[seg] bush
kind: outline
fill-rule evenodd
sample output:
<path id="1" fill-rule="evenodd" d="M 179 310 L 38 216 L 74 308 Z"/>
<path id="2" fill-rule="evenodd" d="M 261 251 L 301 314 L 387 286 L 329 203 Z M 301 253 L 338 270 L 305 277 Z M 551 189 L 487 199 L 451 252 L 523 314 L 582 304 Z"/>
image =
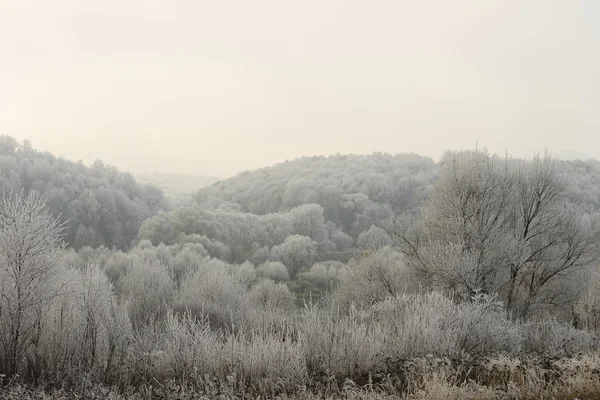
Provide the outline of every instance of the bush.
<path id="1" fill-rule="evenodd" d="M 247 261 L 241 264 L 233 266 L 233 274 L 237 281 L 243 284 L 247 287 L 249 287 L 256 281 L 257 275 L 254 265 Z"/>
<path id="2" fill-rule="evenodd" d="M 289 280 L 289 275 L 288 271 L 286 267 L 283 263 L 275 261 L 269 261 L 260 265 L 256 270 L 259 276 L 271 279 L 277 282 L 284 282 Z"/>
<path id="3" fill-rule="evenodd" d="M 251 387 L 253 392 L 272 397 L 280 393 L 290 392 L 305 384 L 308 376 L 302 345 L 297 341 L 293 340 L 292 332 L 286 332 L 283 336 L 264 333 L 256 333 L 248 338 L 241 336 L 230 336 L 223 348 L 224 352 L 221 356 L 227 361 L 229 373 L 235 377 L 246 387 Z"/>
<path id="4" fill-rule="evenodd" d="M 121 287 L 122 295 L 126 302 L 130 318 L 134 328 L 138 330 L 142 327 L 154 324 L 159 324 L 164 320 L 168 308 L 172 303 L 175 291 L 173 279 L 168 269 L 164 264 L 157 260 L 147 261 L 136 259 L 128 268 L 126 274 L 121 280 Z"/>
<path id="5" fill-rule="evenodd" d="M 368 307 L 374 304 L 400 295 L 415 286 L 412 281 L 410 272 L 404 263 L 400 253 L 389 247 L 385 247 L 378 250 L 366 252 L 363 256 L 352 260 L 347 267 L 346 273 L 341 276 L 341 280 L 335 295 L 335 303 L 346 311 L 352 303 Z"/>
<path id="6" fill-rule="evenodd" d="M 520 351 L 522 338 L 519 326 L 507 319 L 503 304 L 493 296 L 477 294 L 472 297 L 470 302 L 462 303 L 457 307 L 457 313 L 455 317 L 456 329 L 459 334 L 459 341 L 458 352 L 473 355 L 486 355 L 502 353 L 516 354 Z"/>
<path id="7" fill-rule="evenodd" d="M 457 307 L 451 300 L 439 293 L 433 291 L 432 293 L 411 295 L 405 294 L 393 299 L 389 299 L 374 306 L 371 311 L 371 318 L 382 326 L 385 346 L 388 357 L 395 359 L 417 357 L 431 354 L 440 356 L 457 354 L 460 333 L 454 321 Z"/>
<path id="8" fill-rule="evenodd" d="M 268 279 L 262 279 L 249 291 L 249 299 L 254 307 L 266 311 L 281 311 L 289 313 L 295 310 L 295 295 L 292 293 L 287 285 L 283 283 L 276 283 Z"/>
<path id="9" fill-rule="evenodd" d="M 335 377 L 339 382 L 346 378 L 354 380 L 365 380 L 369 372 L 379 363 L 385 343 L 383 333 L 378 324 L 372 324 L 356 315 L 345 316 L 337 318 L 332 314 L 320 315 L 317 308 L 313 307 L 304 309 L 299 334 L 309 372 L 317 378 L 324 378 Z"/>
<path id="10" fill-rule="evenodd" d="M 553 320 L 545 320 L 541 321 L 532 321 L 524 323 L 520 327 L 523 333 L 523 351 L 551 356 L 570 356 L 577 353 L 584 352 L 588 352 L 598 347 L 599 344 L 596 336 L 592 333 L 576 329 L 566 323 Z"/>
<path id="11" fill-rule="evenodd" d="M 50 304 L 41 324 L 42 329 L 40 338 L 27 354 L 27 369 L 30 376 L 41 377 L 54 383 L 58 383 L 67 379 L 73 380 L 83 373 L 90 374 L 103 379 L 110 379 L 124 362 L 132 332 L 125 309 L 117 301 L 111 285 L 106 275 L 96 266 L 89 266 L 83 271 L 71 269 L 64 271 L 60 284 L 64 289 L 64 295 L 59 296 Z"/>
<path id="12" fill-rule="evenodd" d="M 204 259 L 208 257 L 208 254 L 201 244 L 191 243 L 185 243 L 177 253 L 173 259 L 172 264 L 173 277 L 176 284 L 179 285 L 183 276 L 187 273 L 195 270 L 200 266 Z"/>
<path id="13" fill-rule="evenodd" d="M 198 269 L 184 277 L 179 291 L 176 296 L 175 309 L 181 313 L 188 311 L 195 317 L 201 319 L 207 315 L 211 326 L 215 329 L 224 329 L 228 331 L 238 331 L 249 324 L 249 305 L 247 299 L 248 292 L 246 285 L 242 283 L 232 275 L 230 265 L 218 260 L 212 259 L 202 263 Z"/>
<path id="14" fill-rule="evenodd" d="M 401 358 L 419 357 L 431 354 L 439 356 L 486 355 L 505 352 L 514 353 L 519 352 L 521 337 L 518 327 L 505 318 L 501 304 L 486 296 L 476 296 L 471 303 L 455 304 L 452 300 L 437 291 L 425 294 L 403 295 L 396 298 L 387 300 L 373 307 L 371 314 L 373 319 L 382 325 L 386 342 L 385 346 L 393 358 Z"/>
<path id="15" fill-rule="evenodd" d="M 257 393 L 274 395 L 291 390 L 302 384 L 307 376 L 306 368 L 300 344 L 292 340 L 289 332 L 283 337 L 262 333 L 256 333 L 246 337 L 235 334 L 224 335 L 211 329 L 208 318 L 199 319 L 188 313 L 177 315 L 169 313 L 166 320 L 166 328 L 158 340 L 152 340 L 152 348 L 145 352 L 140 348 L 137 354 L 146 353 L 146 359 L 138 363 L 138 371 L 148 381 L 164 381 L 173 379 L 194 385 L 227 377 L 233 380 L 233 383 L 244 388 L 251 388 Z"/>

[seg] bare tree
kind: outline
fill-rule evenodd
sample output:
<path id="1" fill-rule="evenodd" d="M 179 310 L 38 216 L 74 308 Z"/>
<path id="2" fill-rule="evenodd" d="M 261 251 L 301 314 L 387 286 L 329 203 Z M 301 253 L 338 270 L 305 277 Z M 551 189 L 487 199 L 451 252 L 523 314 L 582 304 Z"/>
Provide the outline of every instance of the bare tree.
<path id="1" fill-rule="evenodd" d="M 64 248 L 62 237 L 65 231 L 63 223 L 50 215 L 43 199 L 34 193 L 27 195 L 23 192 L 3 198 L 0 202 L 0 372 L 10 376 L 16 374 L 20 362 L 30 347 L 35 345 L 41 334 L 44 314 L 47 310 L 49 302 L 61 292 L 55 279 L 57 275 L 57 262 Z"/>
<path id="2" fill-rule="evenodd" d="M 433 287 L 451 289 L 466 298 L 477 292 L 501 295 L 509 312 L 515 317 L 524 318 L 543 307 L 560 308 L 572 303 L 576 294 L 569 286 L 573 275 L 584 271 L 599 258 L 600 228 L 597 215 L 587 214 L 583 209 L 567 200 L 568 184 L 556 171 L 556 160 L 549 156 L 537 157 L 530 161 L 506 159 L 499 160 L 484 151 L 461 152 L 445 164 L 443 173 L 436 185 L 430 199 L 420 213 L 412 218 L 401 217 L 396 225 L 396 237 L 400 249 L 413 269 Z"/>

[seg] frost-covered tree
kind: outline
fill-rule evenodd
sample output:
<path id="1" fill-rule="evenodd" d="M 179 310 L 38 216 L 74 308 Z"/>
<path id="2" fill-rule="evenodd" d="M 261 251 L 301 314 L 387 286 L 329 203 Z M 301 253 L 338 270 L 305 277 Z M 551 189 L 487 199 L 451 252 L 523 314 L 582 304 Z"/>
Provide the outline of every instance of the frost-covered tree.
<path id="1" fill-rule="evenodd" d="M 253 264 L 247 261 L 238 265 L 234 265 L 232 269 L 233 274 L 236 279 L 243 284 L 249 287 L 256 281 L 257 276 L 257 272 Z"/>
<path id="2" fill-rule="evenodd" d="M 38 341 L 42 331 L 43 318 L 48 309 L 48 304 L 61 293 L 62 286 L 56 282 L 59 274 L 58 263 L 65 247 L 62 237 L 65 231 L 64 226 L 57 217 L 51 216 L 43 199 L 34 193 L 26 195 L 22 192 L 4 198 L 0 203 L 0 372 L 10 376 L 16 373 L 19 363 L 29 348 Z"/>
<path id="3" fill-rule="evenodd" d="M 273 247 L 271 254 L 272 261 L 280 261 L 286 266 L 291 277 L 293 278 L 300 269 L 311 265 L 317 251 L 317 243 L 306 236 L 296 235 L 292 235 L 287 238 L 283 244 Z"/>
<path id="4" fill-rule="evenodd" d="M 289 280 L 289 275 L 288 271 L 286 267 L 283 263 L 274 261 L 269 261 L 260 265 L 256 270 L 259 276 L 270 279 L 277 282 L 284 282 Z"/>
<path id="5" fill-rule="evenodd" d="M 383 247 L 388 246 L 392 244 L 392 240 L 388 234 L 384 230 L 373 225 L 368 230 L 360 233 L 357 240 L 357 244 L 359 248 L 364 250 L 369 249 L 377 249 Z"/>
<path id="6" fill-rule="evenodd" d="M 354 304 L 365 306 L 370 306 L 389 298 L 393 298 L 406 292 L 414 290 L 418 287 L 413 280 L 409 269 L 398 251 L 388 246 L 381 249 L 368 251 L 362 255 L 351 260 L 344 272 L 339 278 L 340 282 L 334 296 L 338 304 L 344 308 Z"/>
<path id="7" fill-rule="evenodd" d="M 282 283 L 276 283 L 269 279 L 263 279 L 256 284 L 249 292 L 249 298 L 253 305 L 265 311 L 278 311 L 282 310 L 288 312 L 295 310 L 295 297 L 286 284 Z"/>
<path id="8" fill-rule="evenodd" d="M 526 317 L 539 310 L 567 308 L 576 300 L 577 293 L 573 277 L 583 272 L 599 258 L 600 226 L 597 214 L 589 214 L 568 199 L 568 183 L 556 170 L 557 161 L 548 156 L 526 160 L 498 159 L 484 151 L 470 151 L 456 154 L 444 163 L 444 170 L 423 210 L 412 222 L 404 220 L 399 221 L 396 233 L 399 240 L 399 247 L 414 270 L 434 286 L 452 289 L 459 295 L 467 297 L 478 291 L 489 294 L 499 294 L 513 317 Z"/>
<path id="9" fill-rule="evenodd" d="M 66 243 L 75 248 L 104 245 L 109 248 L 128 249 L 137 235 L 142 222 L 167 206 L 164 196 L 158 188 L 148 185 L 139 185 L 131 174 L 120 172 L 115 168 L 97 161 L 90 167 L 55 157 L 51 154 L 37 151 L 26 140 L 22 145 L 12 138 L 0 135 L 0 192 L 18 192 L 22 190 L 27 194 L 31 191 L 36 191 L 43 196 L 52 215 L 60 216 L 62 222 L 68 221 L 64 238 Z"/>
<path id="10" fill-rule="evenodd" d="M 262 215 L 289 211 L 293 208 L 307 204 L 319 204 L 323 209 L 323 216 L 326 221 L 331 221 L 355 239 L 359 233 L 367 229 L 373 224 L 380 226 L 395 212 L 413 209 L 426 197 L 439 168 L 432 160 L 412 154 L 393 155 L 376 153 L 368 156 L 350 155 L 337 155 L 329 157 L 306 157 L 251 172 L 246 172 L 212 186 L 204 188 L 195 195 L 200 203 L 212 208 L 226 202 L 233 202 L 239 205 L 244 211 Z M 301 232 L 296 233 L 308 236 L 320 243 L 320 238 Z"/>

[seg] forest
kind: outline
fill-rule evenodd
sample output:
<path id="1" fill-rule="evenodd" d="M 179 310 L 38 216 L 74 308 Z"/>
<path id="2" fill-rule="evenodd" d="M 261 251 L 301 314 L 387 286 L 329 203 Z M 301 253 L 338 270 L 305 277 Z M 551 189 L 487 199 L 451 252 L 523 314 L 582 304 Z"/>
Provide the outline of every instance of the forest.
<path id="1" fill-rule="evenodd" d="M 55 399 L 104 398 L 117 399 L 276 398 L 425 399 L 600 399 L 600 161 L 593 160 L 563 161 L 546 152 L 523 159 L 491 154 L 485 149 L 447 151 L 439 162 L 414 154 L 337 155 L 299 158 L 221 180 L 159 177 L 161 188 L 96 160 L 90 167 L 35 150 L 29 142 L 1 135 L 0 144 L 0 399 Z"/>

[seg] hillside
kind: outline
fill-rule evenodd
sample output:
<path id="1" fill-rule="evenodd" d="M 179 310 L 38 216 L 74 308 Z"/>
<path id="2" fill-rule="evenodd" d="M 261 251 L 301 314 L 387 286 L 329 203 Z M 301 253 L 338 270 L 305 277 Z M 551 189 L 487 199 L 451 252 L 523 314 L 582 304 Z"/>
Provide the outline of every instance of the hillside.
<path id="1" fill-rule="evenodd" d="M 244 172 L 230 179 L 220 181 L 209 187 L 200 190 L 196 196 L 200 204 L 206 207 L 220 206 L 224 202 L 233 203 L 244 212 L 260 215 L 287 211 L 304 204 L 318 204 L 323 207 L 325 220 L 334 223 L 344 231 L 355 238 L 372 225 L 382 227 L 394 214 L 415 208 L 423 201 L 431 187 L 437 173 L 437 165 L 431 159 L 413 154 L 392 155 L 377 153 L 370 155 L 337 155 L 329 157 L 306 157 L 250 172 Z"/>
<path id="2" fill-rule="evenodd" d="M 0 136 L 0 191 L 5 195 L 9 193 L 36 191 L 45 197 L 51 213 L 60 217 L 62 221 L 68 222 L 65 239 L 68 244 L 75 248 L 86 246 L 97 247 L 102 245 L 110 248 L 127 249 L 136 238 L 141 224 L 146 219 L 167 207 L 162 191 L 153 185 L 140 185 L 131 174 L 121 172 L 114 167 L 105 165 L 99 160 L 89 167 L 80 162 L 76 163 L 57 157 L 47 152 L 41 152 L 32 148 L 29 142 L 21 144 L 10 136 Z"/>

